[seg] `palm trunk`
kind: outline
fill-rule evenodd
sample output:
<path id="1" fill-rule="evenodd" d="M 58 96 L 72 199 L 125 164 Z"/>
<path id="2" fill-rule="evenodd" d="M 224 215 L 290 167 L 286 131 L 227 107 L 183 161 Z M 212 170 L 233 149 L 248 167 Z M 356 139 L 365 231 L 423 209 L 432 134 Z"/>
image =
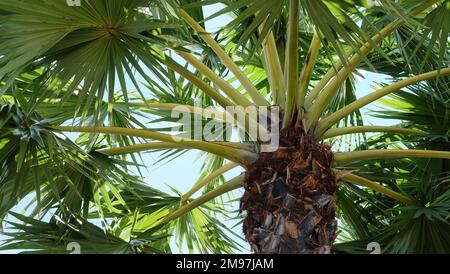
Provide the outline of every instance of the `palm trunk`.
<path id="1" fill-rule="evenodd" d="M 290 127 L 282 130 L 280 138 L 283 148 L 273 153 L 263 153 L 256 162 L 248 166 L 246 175 L 245 188 L 245 193 L 241 201 L 241 211 L 246 211 L 247 215 L 244 221 L 244 233 L 254 252 L 258 254 L 326 254 L 331 252 L 331 247 L 337 235 L 337 222 L 335 216 L 336 208 L 333 197 L 337 189 L 337 178 L 332 169 L 333 156 L 330 145 L 314 141 L 313 137 L 297 127 Z"/>

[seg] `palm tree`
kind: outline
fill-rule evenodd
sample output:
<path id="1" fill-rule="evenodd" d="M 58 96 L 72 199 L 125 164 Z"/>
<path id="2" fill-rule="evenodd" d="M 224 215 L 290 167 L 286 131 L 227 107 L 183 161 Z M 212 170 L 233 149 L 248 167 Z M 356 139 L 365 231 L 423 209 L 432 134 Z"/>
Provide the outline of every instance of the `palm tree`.
<path id="1" fill-rule="evenodd" d="M 365 252 L 368 242 L 378 242 L 386 253 L 450 253 L 450 186 L 449 182 L 450 72 L 448 55 L 450 0 L 405 1 L 219 0 L 82 0 L 79 7 L 62 0 L 2 0 L 0 4 L 0 169 L 0 216 L 9 229 L 0 250 L 27 250 L 31 252 L 66 252 L 67 243 L 78 242 L 85 253 L 171 253 L 170 242 L 186 243 L 190 252 L 231 253 L 240 248 L 235 239 L 238 235 L 222 221 L 236 210 L 231 210 L 234 189 L 245 188 L 240 204 L 244 236 L 254 253 L 297 253 Z M 190 150 L 199 150 L 206 154 L 204 167 L 199 180 L 187 193 L 168 194 L 144 184 L 140 175 L 143 152 L 159 152 L 161 161 L 169 161 Z M 375 91 L 357 99 L 354 80 L 363 71 L 382 73 L 390 77 L 392 83 L 379 83 Z M 361 109 L 377 100 L 386 107 L 372 114 L 384 119 L 396 119 L 398 126 L 366 125 Z M 200 132 L 213 124 L 219 133 L 211 137 L 191 131 L 191 119 L 181 121 L 173 117 L 173 110 L 192 115 L 192 119 L 200 123 Z M 264 134 L 251 134 L 255 124 L 267 135 L 279 135 L 279 147 L 266 151 Z M 215 33 L 207 33 L 205 22 L 224 15 L 232 18 Z M 222 174 L 240 166 L 246 172 L 226 182 Z M 267 115 L 254 118 L 243 107 L 258 107 L 267 111 Z M 212 4 L 221 4 L 222 9 L 206 18 L 202 8 Z M 10 211 L 21 201 L 27 201 L 28 216 Z M 236 137 L 227 118 L 241 115 L 243 121 L 230 120 L 243 133 Z M 174 121 L 180 126 L 179 132 L 169 132 Z M 240 140 L 220 139 L 231 134 Z M 278 110 L 281 116 L 279 123 L 274 117 Z M 203 189 L 202 196 L 192 198 Z"/>

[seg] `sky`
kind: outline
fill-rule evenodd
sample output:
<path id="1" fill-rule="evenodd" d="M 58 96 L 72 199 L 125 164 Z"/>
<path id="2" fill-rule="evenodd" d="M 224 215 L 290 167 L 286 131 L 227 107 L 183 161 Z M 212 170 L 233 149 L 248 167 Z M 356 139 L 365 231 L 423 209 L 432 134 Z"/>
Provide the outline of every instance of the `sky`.
<path id="1" fill-rule="evenodd" d="M 197 151 L 193 151 L 187 153 L 164 165 L 159 164 L 153 165 L 158 155 L 145 153 L 143 157 L 144 162 L 147 167 L 144 173 L 145 181 L 147 184 L 167 192 L 171 193 L 170 187 L 173 187 L 183 193 L 189 190 L 193 184 L 197 181 L 201 167 L 202 161 Z M 357 77 L 357 96 L 360 97 L 374 91 L 373 84 L 376 82 L 383 82 L 387 80 L 384 75 L 366 72 L 361 72 L 365 78 Z M 375 107 L 371 105 L 362 109 L 366 124 L 379 125 L 391 125 L 397 121 L 388 121 L 371 117 L 367 115 Z M 230 20 L 229 16 L 222 16 L 206 22 L 207 31 L 213 32 Z M 204 10 L 206 17 L 219 9 L 218 5 L 206 6 Z M 225 174 L 225 178 L 230 179 L 240 174 L 243 170 L 238 168 Z M 23 209 L 23 205 L 18 205 L 13 211 L 19 212 Z M 238 225 L 234 231 L 242 236 L 241 229 Z M 234 195 L 238 197 L 242 194 L 243 190 L 237 190 Z M 238 238 L 236 240 L 245 247 L 249 246 Z M 230 227 L 235 223 L 225 221 L 225 225 Z M 178 248 L 174 245 L 172 245 L 174 252 L 179 252 Z M 186 247 L 182 247 L 181 253 L 187 253 Z M 248 248 L 241 251 L 245 253 L 249 252 Z M 0 233 L 0 240 L 3 238 Z"/>

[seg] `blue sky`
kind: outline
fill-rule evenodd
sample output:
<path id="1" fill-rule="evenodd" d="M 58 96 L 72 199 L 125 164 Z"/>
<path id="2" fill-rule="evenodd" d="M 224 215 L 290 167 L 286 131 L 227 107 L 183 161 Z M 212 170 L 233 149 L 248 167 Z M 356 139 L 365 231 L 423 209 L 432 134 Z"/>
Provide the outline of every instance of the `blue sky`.
<path id="1" fill-rule="evenodd" d="M 159 156 L 154 154 L 144 154 L 143 158 L 147 168 L 144 174 L 145 178 L 145 182 L 155 187 L 171 193 L 170 186 L 175 188 L 183 193 L 189 190 L 192 185 L 197 181 L 201 167 L 202 161 L 197 151 L 193 151 L 187 153 L 165 165 L 158 164 L 154 165 L 155 160 Z M 384 75 L 372 73 L 363 73 L 365 79 L 357 78 L 357 93 L 358 97 L 363 96 L 375 90 L 371 86 L 376 82 L 382 82 L 387 80 Z M 222 16 L 206 23 L 208 31 L 213 32 L 230 20 L 228 16 Z M 388 122 L 383 120 L 364 115 L 366 124 L 381 125 L 387 125 L 394 124 L 395 121 Z M 242 169 L 236 169 L 227 173 L 225 177 L 229 179 L 241 173 Z M 216 11 L 219 7 L 216 5 L 205 7 L 205 14 L 208 15 Z M 375 107 L 371 105 L 362 109 L 363 114 L 367 114 Z M 20 212 L 23 206 L 21 205 L 13 210 Z M 236 232 L 241 235 L 241 228 L 237 226 Z M 241 190 L 235 192 L 236 197 L 242 194 Z M 225 222 L 227 226 L 232 226 L 231 222 Z M 186 248 L 182 248 L 182 252 L 187 252 Z M 245 243 L 241 242 L 243 246 L 247 246 Z M 178 251 L 174 245 L 174 251 Z M 0 234 L 0 240 L 3 238 Z M 248 250 L 243 251 L 248 253 Z"/>

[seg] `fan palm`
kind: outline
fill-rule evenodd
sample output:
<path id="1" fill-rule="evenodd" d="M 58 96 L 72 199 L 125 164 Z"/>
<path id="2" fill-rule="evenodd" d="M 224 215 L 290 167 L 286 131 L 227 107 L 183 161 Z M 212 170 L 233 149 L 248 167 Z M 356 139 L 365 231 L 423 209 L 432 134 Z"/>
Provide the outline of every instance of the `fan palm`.
<path id="1" fill-rule="evenodd" d="M 387 253 L 450 252 L 449 128 L 450 124 L 448 47 L 450 4 L 448 0 L 409 1 L 211 0 L 82 0 L 79 7 L 62 0 L 2 0 L 0 4 L 0 169 L 0 216 L 12 230 L 0 249 L 36 252 L 65 252 L 68 242 L 79 242 L 87 253 L 166 253 L 172 251 L 170 244 L 174 237 L 180 246 L 186 243 L 190 252 L 233 252 L 240 248 L 234 237 L 240 237 L 221 222 L 240 210 L 245 238 L 254 253 L 306 253 L 363 252 L 369 242 L 377 241 Z M 190 191 L 171 195 L 146 185 L 138 175 L 143 165 L 142 152 L 159 152 L 161 161 L 169 161 L 191 149 L 206 153 L 202 174 Z M 379 83 L 375 91 L 357 99 L 355 80 L 363 71 L 379 72 L 390 76 L 392 83 Z M 388 108 L 373 113 L 378 117 L 400 121 L 397 126 L 365 125 L 361 109 L 378 100 Z M 232 18 L 215 33 L 207 33 L 205 21 L 225 15 Z M 10 212 L 17 203 L 29 200 L 29 217 Z M 228 205 L 235 205 L 232 192 L 244 187 L 239 209 L 228 210 Z M 223 174 L 239 166 L 246 172 L 226 182 Z M 203 7 L 219 3 L 221 9 L 206 18 Z M 280 137 L 277 148 L 267 144 L 267 137 Z M 265 115 L 255 116 L 245 109 L 262 109 Z M 203 195 L 192 199 L 202 189 Z"/>

